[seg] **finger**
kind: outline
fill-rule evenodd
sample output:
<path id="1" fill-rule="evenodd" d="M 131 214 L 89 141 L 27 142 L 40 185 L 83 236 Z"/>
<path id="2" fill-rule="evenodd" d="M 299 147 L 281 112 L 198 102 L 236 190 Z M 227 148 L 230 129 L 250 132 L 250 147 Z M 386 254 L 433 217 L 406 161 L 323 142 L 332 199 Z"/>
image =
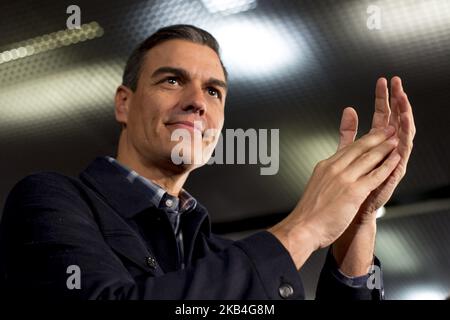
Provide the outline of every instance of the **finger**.
<path id="1" fill-rule="evenodd" d="M 397 147 L 398 143 L 398 137 L 394 135 L 379 145 L 371 149 L 359 157 L 346 168 L 343 175 L 352 181 L 355 181 L 361 177 L 367 174 L 373 170 Z"/>
<path id="2" fill-rule="evenodd" d="M 391 126 L 383 129 L 376 129 L 372 130 L 367 134 L 350 145 L 341 149 L 332 156 L 328 160 L 333 163 L 337 170 L 343 170 L 353 161 L 364 153 L 376 146 L 380 144 L 386 140 L 395 133 L 395 129 Z"/>
<path id="3" fill-rule="evenodd" d="M 414 118 L 411 105 L 407 96 L 403 89 L 402 83 L 400 81 L 400 89 L 398 93 L 397 104 L 399 115 L 399 128 L 398 135 L 400 139 L 398 149 L 401 159 L 399 164 L 399 168 L 401 172 L 401 177 L 405 176 L 407 164 L 409 160 L 410 155 L 412 151 L 413 141 L 416 131 L 414 122 Z"/>
<path id="4" fill-rule="evenodd" d="M 405 113 L 401 113 L 401 126 L 399 134 L 400 141 L 398 147 L 398 151 L 401 157 L 400 161 L 399 166 L 401 170 L 401 177 L 403 177 L 406 172 L 406 168 L 412 151 L 413 145 L 413 139 L 415 134 L 414 130 L 415 131 L 412 117 Z"/>
<path id="5" fill-rule="evenodd" d="M 367 175 L 363 176 L 357 181 L 356 188 L 361 189 L 369 189 L 368 192 L 370 192 L 374 190 L 384 182 L 391 174 L 396 168 L 399 162 L 401 157 L 398 152 L 394 149 L 382 164 L 378 167 L 367 174 Z"/>
<path id="6" fill-rule="evenodd" d="M 339 150 L 354 142 L 357 133 L 358 125 L 358 116 L 356 111 L 352 107 L 348 107 L 343 110 L 340 126 L 340 136 L 338 148 L 337 150 Z"/>
<path id="7" fill-rule="evenodd" d="M 395 127 L 397 131 L 398 131 L 400 124 L 400 120 L 399 101 L 401 97 L 403 90 L 402 85 L 401 78 L 397 76 L 396 76 L 391 79 L 391 96 L 390 100 L 391 112 L 391 116 L 389 120 L 389 125 L 391 125 Z"/>
<path id="8" fill-rule="evenodd" d="M 372 128 L 383 128 L 388 126 L 391 113 L 391 110 L 389 104 L 389 95 L 387 85 L 387 80 L 384 78 L 379 78 L 376 84 L 375 93 L 375 109 L 372 121 Z"/>
<path id="9" fill-rule="evenodd" d="M 400 95 L 398 103 L 399 117 L 403 114 L 406 114 L 410 119 L 411 127 L 410 129 L 414 136 L 416 132 L 416 130 L 414 122 L 414 118 L 411 105 L 408 98 L 406 94 L 402 89 L 401 95 Z"/>
<path id="10" fill-rule="evenodd" d="M 398 134 L 402 146 L 408 145 L 413 139 L 415 135 L 415 129 L 414 120 L 411 112 L 402 112 L 400 115 L 400 128 Z M 408 103 L 406 95 L 404 95 L 402 104 L 403 103 Z"/>

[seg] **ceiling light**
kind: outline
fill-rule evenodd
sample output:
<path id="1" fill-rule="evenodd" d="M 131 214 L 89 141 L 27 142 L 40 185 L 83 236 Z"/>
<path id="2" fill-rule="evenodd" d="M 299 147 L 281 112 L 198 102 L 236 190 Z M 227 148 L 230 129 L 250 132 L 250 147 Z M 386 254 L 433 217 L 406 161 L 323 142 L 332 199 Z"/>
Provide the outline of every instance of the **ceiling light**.
<path id="1" fill-rule="evenodd" d="M 102 27 L 95 21 L 93 22 L 81 25 L 80 29 L 66 29 L 33 38 L 10 45 L 14 49 L 7 50 L 0 53 L 0 64 L 5 63 L 19 59 L 36 54 L 56 49 L 61 47 L 96 38 L 101 37 L 104 32 Z"/>
<path id="2" fill-rule="evenodd" d="M 27 127 L 34 126 L 41 128 L 51 127 L 68 118 L 75 120 L 79 117 L 88 116 L 93 112 L 97 112 L 103 108 L 106 112 L 110 112 L 114 91 L 120 82 L 123 61 L 119 59 L 113 59 L 107 61 L 70 68 L 63 68 L 57 72 L 41 76 L 38 80 L 32 79 L 9 85 L 3 86 L 0 95 L 2 114 L 0 118 L 0 134 L 3 138 L 8 135 L 16 136 Z"/>
<path id="3" fill-rule="evenodd" d="M 256 0 L 202 0 L 202 2 L 207 9 L 211 13 L 221 13 L 222 15 L 233 14 L 250 10 L 255 8 L 257 4 Z"/>
<path id="4" fill-rule="evenodd" d="M 209 28 L 220 44 L 222 58 L 227 69 L 235 69 L 234 72 L 230 72 L 231 76 L 234 74 L 238 75 L 235 80 L 241 80 L 246 77 L 275 75 L 287 70 L 297 63 L 304 55 L 308 51 L 300 34 L 293 34 L 277 27 L 272 21 L 232 19 L 228 19 L 225 23 L 219 26 L 212 26 Z"/>

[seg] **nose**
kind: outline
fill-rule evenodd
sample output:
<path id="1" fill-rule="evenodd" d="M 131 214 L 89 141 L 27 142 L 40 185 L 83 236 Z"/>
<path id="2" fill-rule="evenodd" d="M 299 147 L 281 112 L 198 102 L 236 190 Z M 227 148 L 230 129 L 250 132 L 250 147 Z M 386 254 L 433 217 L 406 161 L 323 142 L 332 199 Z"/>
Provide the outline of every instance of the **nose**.
<path id="1" fill-rule="evenodd" d="M 191 85 L 186 91 L 185 103 L 183 107 L 183 111 L 197 113 L 202 116 L 206 113 L 207 109 L 207 104 L 204 91 L 200 86 L 195 85 Z"/>

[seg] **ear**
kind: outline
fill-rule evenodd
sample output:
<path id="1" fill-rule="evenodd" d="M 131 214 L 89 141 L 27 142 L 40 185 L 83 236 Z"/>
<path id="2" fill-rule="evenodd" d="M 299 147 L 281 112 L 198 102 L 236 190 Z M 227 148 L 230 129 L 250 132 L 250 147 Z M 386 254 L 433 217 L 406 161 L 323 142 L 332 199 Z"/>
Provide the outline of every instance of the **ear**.
<path id="1" fill-rule="evenodd" d="M 127 87 L 123 85 L 121 85 L 117 88 L 115 96 L 115 115 L 116 121 L 124 126 L 126 126 L 126 125 L 128 121 L 128 117 L 130 106 L 131 101 L 133 94 L 132 90 Z"/>

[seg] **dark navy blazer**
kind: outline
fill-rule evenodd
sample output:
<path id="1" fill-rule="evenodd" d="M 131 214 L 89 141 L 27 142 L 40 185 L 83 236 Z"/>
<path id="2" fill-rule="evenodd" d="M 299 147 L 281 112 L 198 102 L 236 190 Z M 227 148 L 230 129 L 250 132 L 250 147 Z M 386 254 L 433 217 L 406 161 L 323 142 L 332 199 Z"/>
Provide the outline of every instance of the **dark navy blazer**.
<path id="1" fill-rule="evenodd" d="M 299 274 L 287 250 L 271 233 L 264 231 L 238 241 L 231 241 L 211 233 L 210 222 L 206 209 L 198 202 L 196 209 L 182 215 L 182 221 L 186 260 L 186 269 L 181 269 L 173 230 L 166 214 L 151 204 L 143 188 L 129 181 L 107 159 L 98 157 L 77 179 L 51 172 L 36 173 L 21 180 L 10 193 L 6 202 L 0 230 L 4 293 L 35 298 L 126 299 L 305 299 L 304 291 Z M 381 299 L 380 290 L 345 285 L 334 276 L 336 266 L 333 258 L 329 253 L 318 284 L 317 299 Z M 80 288 L 68 285 L 73 279 L 73 265 L 78 269 Z"/>

